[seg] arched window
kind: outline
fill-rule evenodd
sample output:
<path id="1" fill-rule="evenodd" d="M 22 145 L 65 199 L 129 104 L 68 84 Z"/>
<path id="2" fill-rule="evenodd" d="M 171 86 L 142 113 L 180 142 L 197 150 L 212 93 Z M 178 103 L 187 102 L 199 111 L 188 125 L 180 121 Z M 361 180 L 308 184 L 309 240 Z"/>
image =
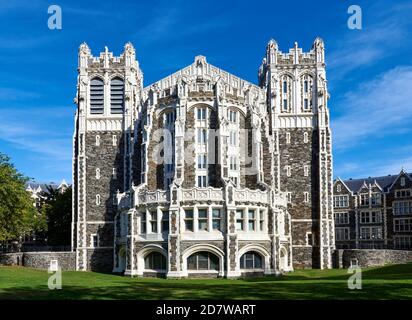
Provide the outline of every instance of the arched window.
<path id="1" fill-rule="evenodd" d="M 145 269 L 156 270 L 166 270 L 166 259 L 161 253 L 157 252 L 152 252 L 145 257 Z"/>
<path id="2" fill-rule="evenodd" d="M 118 78 L 115 78 L 111 80 L 110 92 L 111 106 L 111 113 L 114 114 L 120 114 L 123 112 L 124 102 L 124 83 L 122 79 Z"/>
<path id="3" fill-rule="evenodd" d="M 281 77 L 281 111 L 284 112 L 289 112 L 291 111 L 292 95 L 293 78 L 286 74 Z"/>
<path id="4" fill-rule="evenodd" d="M 301 78 L 301 107 L 302 111 L 306 112 L 311 110 L 312 108 L 312 97 L 313 77 L 308 74 L 304 74 Z"/>
<path id="5" fill-rule="evenodd" d="M 100 179 L 100 169 L 98 168 L 96 168 L 96 179 Z"/>
<path id="6" fill-rule="evenodd" d="M 219 270 L 219 259 L 217 256 L 212 253 L 204 251 L 200 252 L 198 252 L 193 254 L 188 258 L 187 262 L 188 270 Z"/>
<path id="7" fill-rule="evenodd" d="M 103 81 L 99 78 L 93 78 L 90 82 L 90 113 L 93 114 L 103 114 L 104 106 L 104 85 Z"/>
<path id="8" fill-rule="evenodd" d="M 96 135 L 96 139 L 95 144 L 96 146 L 100 146 L 100 136 L 98 135 Z"/>
<path id="9" fill-rule="evenodd" d="M 243 269 L 259 269 L 263 268 L 262 256 L 253 250 L 242 255 L 240 259 L 240 268 Z"/>
<path id="10" fill-rule="evenodd" d="M 97 194 L 96 197 L 95 201 L 96 199 L 96 205 L 100 205 L 101 203 L 101 198 L 99 194 Z"/>

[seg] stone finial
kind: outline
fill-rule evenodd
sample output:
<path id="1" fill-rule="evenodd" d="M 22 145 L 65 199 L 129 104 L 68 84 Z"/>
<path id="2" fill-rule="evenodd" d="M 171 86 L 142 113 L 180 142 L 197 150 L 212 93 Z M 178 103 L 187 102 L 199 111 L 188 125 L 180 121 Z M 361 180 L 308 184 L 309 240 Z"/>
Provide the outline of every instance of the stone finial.
<path id="1" fill-rule="evenodd" d="M 202 55 L 199 55 L 195 57 L 194 61 L 197 66 L 200 62 L 200 64 L 205 64 L 206 62 L 206 57 Z"/>
<path id="2" fill-rule="evenodd" d="M 135 49 L 132 43 L 130 41 L 126 43 L 124 47 L 124 51 L 130 53 L 130 54 L 134 54 L 135 53 Z"/>
<path id="3" fill-rule="evenodd" d="M 86 42 L 83 42 L 79 47 L 79 54 L 81 53 L 86 54 L 90 54 L 90 49 Z"/>
<path id="4" fill-rule="evenodd" d="M 298 48 L 298 44 L 295 40 L 294 45 L 294 52 L 293 50 L 294 58 L 294 64 L 299 64 L 299 59 Z"/>
<path id="5" fill-rule="evenodd" d="M 84 42 L 79 46 L 78 57 L 78 66 L 83 68 L 87 67 L 88 58 L 91 54 L 91 51 L 88 45 Z"/>
<path id="6" fill-rule="evenodd" d="M 276 41 L 272 38 L 273 39 L 270 39 L 267 45 L 268 50 L 270 48 L 274 48 L 272 49 L 278 50 L 278 45 Z"/>
<path id="7" fill-rule="evenodd" d="M 278 46 L 277 42 L 273 39 L 271 39 L 268 43 L 268 44 L 266 48 L 266 59 L 268 63 L 269 64 L 276 63 L 276 53 L 278 50 Z"/>
<path id="8" fill-rule="evenodd" d="M 324 44 L 323 40 L 319 37 L 317 37 L 314 41 L 312 47 L 316 54 L 316 62 L 321 63 L 325 62 L 324 61 Z"/>
<path id="9" fill-rule="evenodd" d="M 135 49 L 131 42 L 127 42 L 124 47 L 124 51 L 123 56 L 124 54 L 125 62 L 126 66 L 137 66 L 138 68 L 138 64 L 136 60 L 136 56 Z"/>

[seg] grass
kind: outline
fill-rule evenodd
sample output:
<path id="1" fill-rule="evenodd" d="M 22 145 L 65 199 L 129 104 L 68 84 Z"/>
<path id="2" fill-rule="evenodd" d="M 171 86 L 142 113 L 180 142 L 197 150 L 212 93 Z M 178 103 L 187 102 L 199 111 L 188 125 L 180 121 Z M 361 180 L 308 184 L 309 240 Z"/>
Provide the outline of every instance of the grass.
<path id="1" fill-rule="evenodd" d="M 345 269 L 319 270 L 298 270 L 278 278 L 274 277 L 253 278 L 237 280 L 221 279 L 194 279 L 174 280 L 150 278 L 130 278 L 114 275 L 89 272 L 83 272 L 67 271 L 62 273 L 62 290 L 49 290 L 47 284 L 50 275 L 47 271 L 31 269 L 22 267 L 0 267 L 0 299 L 28 299 L 32 300 L 47 299 L 268 299 L 398 299 L 412 299 L 412 264 L 392 265 L 376 268 L 362 269 L 362 290 L 348 290 L 347 280 L 350 276 Z"/>

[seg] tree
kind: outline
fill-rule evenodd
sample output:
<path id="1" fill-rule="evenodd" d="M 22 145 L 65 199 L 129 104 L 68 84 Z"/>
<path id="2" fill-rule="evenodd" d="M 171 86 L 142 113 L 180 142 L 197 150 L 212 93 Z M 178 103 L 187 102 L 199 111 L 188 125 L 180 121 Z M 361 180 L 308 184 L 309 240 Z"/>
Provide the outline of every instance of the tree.
<path id="1" fill-rule="evenodd" d="M 0 242 L 3 242 L 11 240 L 17 240 L 26 235 L 30 234 L 34 229 L 37 214 L 29 194 L 25 189 L 25 184 L 29 179 L 22 174 L 20 174 L 11 162 L 9 157 L 1 153 L 0 154 Z"/>
<path id="2" fill-rule="evenodd" d="M 48 187 L 48 191 L 45 195 L 46 198 L 44 203 L 41 208 L 41 216 L 46 217 L 47 223 L 47 233 L 46 231 L 48 245 L 63 246 L 70 245 L 71 239 L 71 231 L 72 209 L 71 205 L 72 193 L 72 188 L 69 187 L 63 191 Z"/>

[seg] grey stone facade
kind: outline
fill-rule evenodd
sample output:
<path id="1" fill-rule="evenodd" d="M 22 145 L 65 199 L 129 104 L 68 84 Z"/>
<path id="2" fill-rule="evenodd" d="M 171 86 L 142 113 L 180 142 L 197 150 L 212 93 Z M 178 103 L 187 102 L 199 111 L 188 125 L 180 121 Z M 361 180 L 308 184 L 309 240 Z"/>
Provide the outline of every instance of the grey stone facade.
<path id="1" fill-rule="evenodd" d="M 273 39 L 267 44 L 265 56 L 259 69 L 259 84 L 255 85 L 207 63 L 205 57 L 197 56 L 193 64 L 147 87 L 143 87 L 143 78 L 132 44 L 127 44 L 123 53 L 118 58 L 106 49 L 98 58 L 93 56 L 85 43 L 79 48 L 79 71 L 74 142 L 73 246 L 76 250 L 76 269 L 120 272 L 132 276 L 166 275 L 171 278 L 208 276 L 233 277 L 284 272 L 303 267 L 331 268 L 334 245 L 331 146 L 323 41 L 317 37 L 309 53 L 296 46 L 283 54 Z M 123 112 L 112 112 L 112 98 L 123 102 Z M 112 84 L 114 80 L 124 85 L 120 95 Z"/>
<path id="2" fill-rule="evenodd" d="M 14 253 L 0 254 L 0 265 L 17 266 L 23 266 L 31 268 L 42 269 L 49 269 L 52 260 L 56 260 L 61 270 L 66 271 L 71 271 L 76 270 L 75 259 L 75 252 L 26 252 L 24 253 Z"/>
<path id="3" fill-rule="evenodd" d="M 407 263 L 412 261 L 412 251 L 398 250 L 374 249 L 376 250 L 360 249 L 337 249 L 334 256 L 335 267 L 340 268 L 348 268 L 352 266 L 366 267 L 383 266 L 389 264 L 400 264 Z"/>

